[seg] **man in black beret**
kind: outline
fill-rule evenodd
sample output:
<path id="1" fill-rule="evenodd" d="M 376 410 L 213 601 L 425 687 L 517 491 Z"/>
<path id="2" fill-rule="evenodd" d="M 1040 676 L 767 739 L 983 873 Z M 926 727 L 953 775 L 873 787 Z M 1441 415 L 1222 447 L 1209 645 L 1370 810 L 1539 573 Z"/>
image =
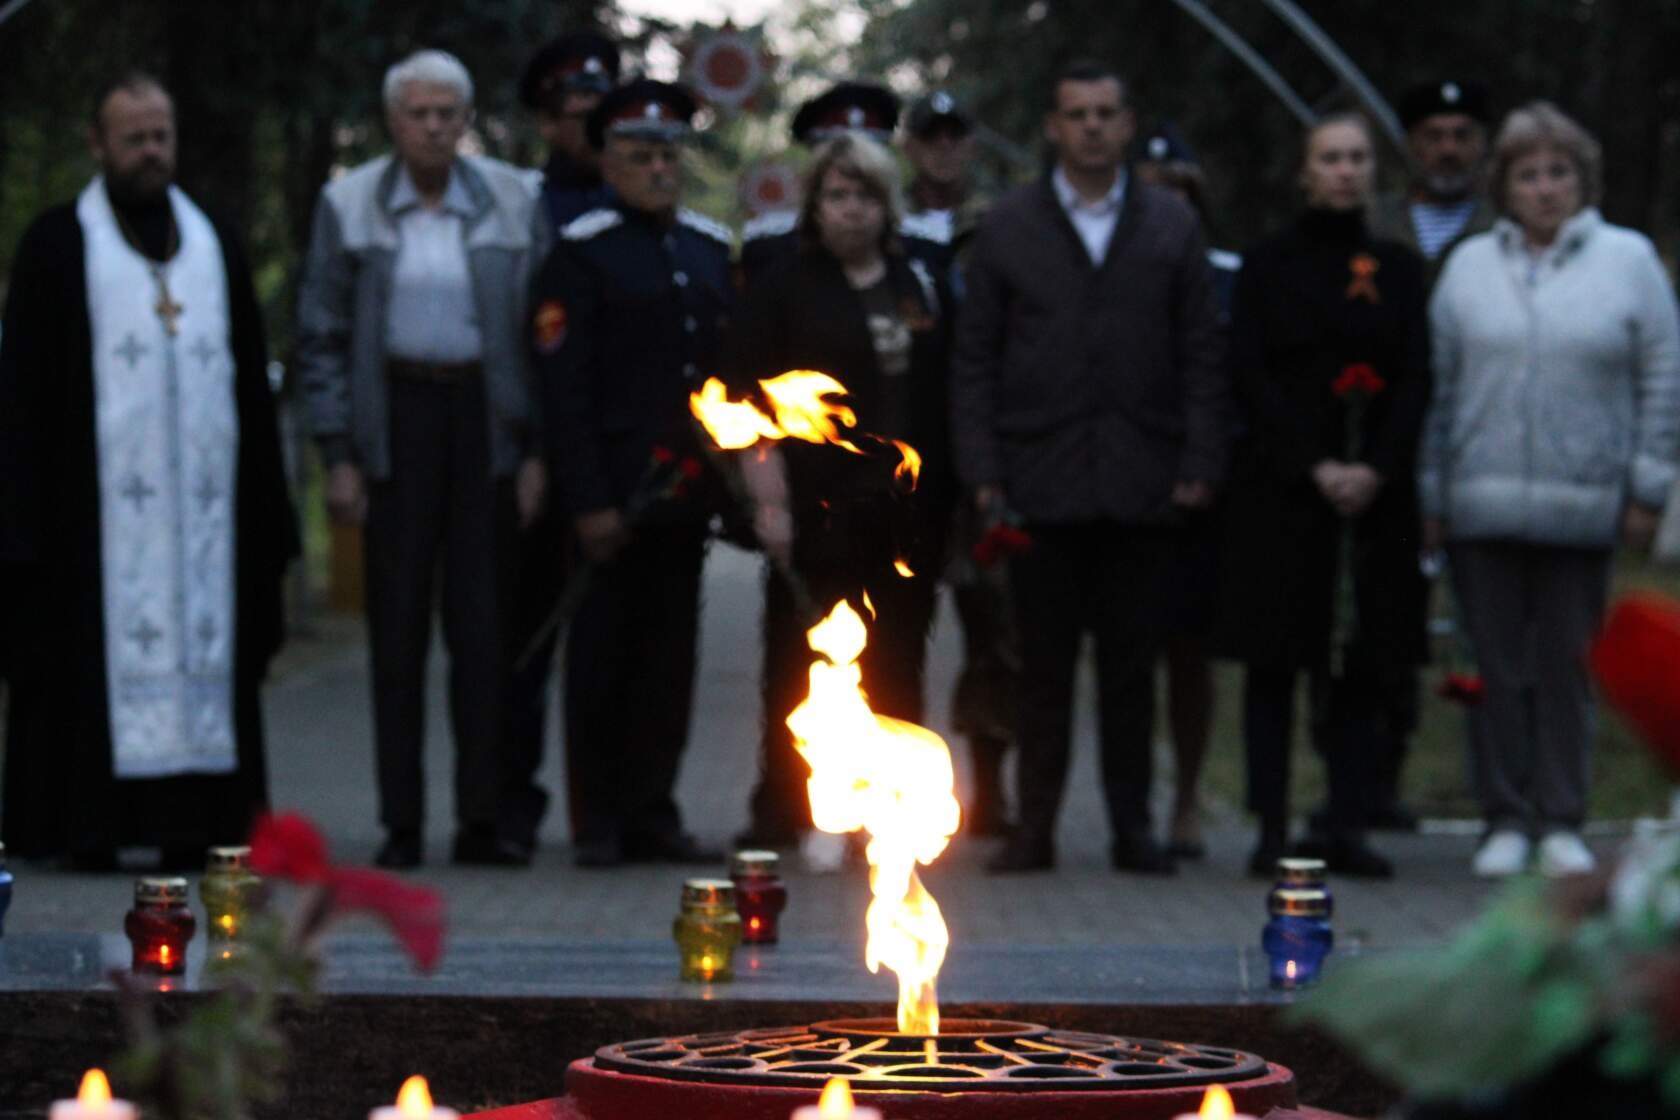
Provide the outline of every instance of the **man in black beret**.
<path id="1" fill-rule="evenodd" d="M 1373 233 L 1410 245 L 1424 258 L 1428 283 L 1432 286 L 1448 256 L 1460 242 L 1491 227 L 1497 217 L 1486 193 L 1485 167 L 1491 111 L 1489 90 L 1482 82 L 1448 79 L 1414 85 L 1403 93 L 1397 106 L 1410 148 L 1412 178 L 1406 190 L 1383 195 L 1374 204 L 1369 217 Z M 1418 819 L 1400 798 L 1400 776 L 1419 714 L 1419 678 L 1413 669 L 1386 685 L 1392 711 L 1389 725 L 1401 729 L 1390 741 L 1372 743 L 1375 761 L 1367 770 L 1372 783 L 1366 797 L 1369 828 L 1409 831 L 1415 829 Z"/>
<path id="2" fill-rule="evenodd" d="M 569 627 L 565 675 L 566 746 L 578 866 L 603 867 L 626 861 L 713 862 L 722 857 L 685 834 L 672 792 L 689 727 L 698 628 L 701 572 L 713 504 L 703 483 L 640 512 L 631 508 L 656 455 L 699 464 L 700 454 L 687 400 L 713 368 L 733 296 L 728 229 L 681 206 L 680 142 L 689 132 L 696 101 L 681 87 L 642 78 L 608 92 L 587 121 L 586 134 L 601 156 L 608 201 L 566 225 L 533 290 L 532 347 L 544 404 L 545 435 L 557 504 L 573 528 L 580 558 L 592 567 L 589 589 Z"/>
<path id="3" fill-rule="evenodd" d="M 597 151 L 587 141 L 585 121 L 618 79 L 621 58 L 616 43 L 597 31 L 583 30 L 562 34 L 539 50 L 528 63 L 519 85 L 520 100 L 536 114 L 539 132 L 550 152 L 544 172 L 544 201 L 557 230 L 581 214 L 601 204 L 604 198 Z"/>
<path id="4" fill-rule="evenodd" d="M 1407 191 L 1382 196 L 1372 210 L 1373 232 L 1404 242 L 1425 257 L 1431 284 L 1450 251 L 1463 239 L 1491 227 L 1495 216 L 1485 194 L 1484 176 L 1490 101 L 1486 85 L 1471 81 L 1443 80 L 1410 87 L 1399 100 L 1399 113 L 1408 138 L 1413 175 Z"/>
<path id="5" fill-rule="evenodd" d="M 549 156 L 543 171 L 542 200 L 544 210 L 556 233 L 572 220 L 607 201 L 597 153 L 587 140 L 585 119 L 617 81 L 620 63 L 618 47 L 609 38 L 593 30 L 565 32 L 541 48 L 529 61 L 519 83 L 519 98 L 534 114 Z M 533 851 L 550 796 L 536 781 L 544 750 L 547 688 L 556 641 L 552 636 L 511 671 L 502 715 L 501 746 L 502 813 L 507 834 L 526 849 Z M 567 531 L 563 518 L 545 509 L 520 532 L 514 576 L 514 603 L 508 638 L 515 661 L 555 606 L 563 587 Z"/>

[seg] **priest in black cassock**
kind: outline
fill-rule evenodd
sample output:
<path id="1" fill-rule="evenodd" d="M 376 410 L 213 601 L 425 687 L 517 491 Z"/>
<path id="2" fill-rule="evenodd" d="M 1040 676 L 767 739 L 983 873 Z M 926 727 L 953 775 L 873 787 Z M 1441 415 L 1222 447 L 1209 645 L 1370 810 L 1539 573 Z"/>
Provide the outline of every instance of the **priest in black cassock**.
<path id="1" fill-rule="evenodd" d="M 267 798 L 258 687 L 282 639 L 281 579 L 298 546 L 266 371 L 266 344 L 247 265 L 236 242 L 175 186 L 174 104 L 155 78 L 130 73 L 100 92 L 89 137 L 100 171 L 75 202 L 46 211 L 27 231 L 16 254 L 0 338 L 0 626 L 11 678 L 0 829 L 9 854 L 61 858 L 82 869 L 112 868 L 120 846 L 157 846 L 167 867 L 202 866 L 207 845 L 239 843 Z"/>

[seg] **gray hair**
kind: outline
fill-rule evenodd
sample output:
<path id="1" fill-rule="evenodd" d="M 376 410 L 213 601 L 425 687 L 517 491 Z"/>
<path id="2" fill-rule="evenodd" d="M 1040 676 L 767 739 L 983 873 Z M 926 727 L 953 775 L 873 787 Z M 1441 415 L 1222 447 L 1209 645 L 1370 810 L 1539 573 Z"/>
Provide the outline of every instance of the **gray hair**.
<path id="1" fill-rule="evenodd" d="M 1520 159 L 1542 149 L 1553 148 L 1561 152 L 1575 165 L 1581 185 L 1582 206 L 1596 206 L 1603 195 L 1602 147 L 1586 129 L 1551 103 L 1535 100 L 1511 112 L 1504 121 L 1495 140 L 1490 182 L 1493 200 L 1501 213 L 1509 213 L 1508 180 L 1512 166 Z"/>
<path id="2" fill-rule="evenodd" d="M 472 80 L 466 68 L 454 55 L 441 50 L 425 49 L 416 52 L 393 65 L 386 72 L 383 83 L 383 100 L 387 109 L 395 109 L 398 105 L 405 85 L 415 82 L 449 87 L 458 93 L 464 105 L 472 106 L 474 89 Z"/>

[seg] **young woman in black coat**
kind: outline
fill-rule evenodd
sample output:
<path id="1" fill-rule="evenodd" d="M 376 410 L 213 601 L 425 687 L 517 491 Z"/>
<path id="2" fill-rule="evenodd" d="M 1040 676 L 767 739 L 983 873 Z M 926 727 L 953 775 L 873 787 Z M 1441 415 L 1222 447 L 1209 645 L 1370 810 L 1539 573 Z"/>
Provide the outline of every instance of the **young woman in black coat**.
<path id="1" fill-rule="evenodd" d="M 909 443 L 924 457 L 920 482 L 912 495 L 893 475 L 901 459 L 893 448 L 860 443 L 868 455 L 788 440 L 764 457 L 746 457 L 747 483 L 757 505 L 755 528 L 764 549 L 797 570 L 823 613 L 846 597 L 869 623 L 869 644 L 860 660 L 865 690 L 876 713 L 921 722 L 924 656 L 954 485 L 949 465 L 947 418 L 948 298 L 929 269 L 905 255 L 897 240 L 897 169 L 890 152 L 858 133 L 850 133 L 822 147 L 806 176 L 797 253 L 752 280 L 732 332 L 729 367 L 736 382 L 757 382 L 795 369 L 825 372 L 846 386 L 859 431 Z M 751 840 L 783 844 L 800 837 L 817 871 L 838 866 L 838 839 L 811 833 L 803 764 L 784 721 L 805 694 L 811 659 L 805 631 L 817 620 L 801 617 L 786 582 L 772 568 L 767 578 L 763 683 L 765 709 L 760 781 L 752 796 Z M 901 559 L 914 574 L 907 579 L 894 564 Z"/>
<path id="2" fill-rule="evenodd" d="M 1403 733 L 1406 674 L 1425 654 L 1413 462 L 1429 394 L 1424 277 L 1421 261 L 1401 244 L 1372 238 L 1364 219 L 1375 171 L 1371 132 L 1362 118 L 1343 114 L 1318 123 L 1306 135 L 1301 179 L 1307 207 L 1296 221 L 1246 254 L 1233 306 L 1231 360 L 1248 423 L 1229 494 L 1221 646 L 1246 664 L 1244 724 L 1250 805 L 1261 823 L 1250 872 L 1268 876 L 1287 847 L 1289 763 L 1298 675 L 1311 675 L 1314 735 L 1328 767 L 1328 833 L 1309 847 L 1339 873 L 1388 877 L 1393 867 L 1366 845 L 1363 833 L 1366 770 L 1382 737 Z"/>

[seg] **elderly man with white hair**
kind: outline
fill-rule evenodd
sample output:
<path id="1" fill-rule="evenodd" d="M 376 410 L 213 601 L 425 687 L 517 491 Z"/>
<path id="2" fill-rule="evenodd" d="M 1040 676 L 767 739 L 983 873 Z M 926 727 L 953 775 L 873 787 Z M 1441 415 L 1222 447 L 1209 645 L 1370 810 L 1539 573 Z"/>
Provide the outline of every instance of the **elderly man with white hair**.
<path id="1" fill-rule="evenodd" d="M 381 820 L 388 834 L 375 862 L 404 869 L 422 863 L 424 683 L 435 574 L 441 567 L 443 632 L 450 658 L 450 705 L 456 748 L 455 862 L 513 865 L 529 862 L 529 848 L 498 833 L 498 726 L 505 675 L 506 566 L 517 525 L 536 516 L 545 486 L 525 342 L 526 292 L 545 248 L 547 223 L 522 171 L 501 162 L 459 151 L 472 117 L 472 80 L 461 63 L 448 53 L 426 49 L 392 66 L 384 81 L 384 102 L 394 150 L 332 179 L 321 191 L 300 293 L 298 355 L 310 423 L 328 472 L 325 501 L 335 522 L 364 526 L 365 578 Z"/>

